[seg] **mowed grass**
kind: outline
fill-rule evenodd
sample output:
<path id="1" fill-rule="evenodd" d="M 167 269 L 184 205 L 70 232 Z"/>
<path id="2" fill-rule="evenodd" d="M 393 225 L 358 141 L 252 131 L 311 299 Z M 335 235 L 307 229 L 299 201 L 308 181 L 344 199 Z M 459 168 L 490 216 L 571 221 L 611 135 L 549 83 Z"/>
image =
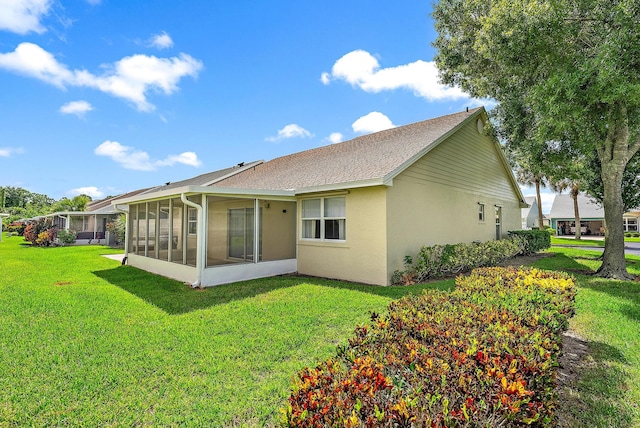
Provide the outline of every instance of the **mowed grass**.
<path id="1" fill-rule="evenodd" d="M 7 235 L 0 244 L 0 426 L 194 425 L 207 426 L 265 426 L 277 422 L 279 409 L 285 404 L 294 374 L 305 366 L 314 365 L 334 354 L 338 345 L 346 342 L 357 324 L 368 321 L 370 311 L 383 312 L 391 300 L 429 288 L 451 289 L 453 280 L 408 287 L 377 287 L 326 280 L 295 277 L 279 277 L 214 287 L 201 291 L 191 289 L 184 284 L 147 273 L 99 255 L 117 252 L 103 246 L 44 248 L 31 248 L 20 237 Z"/>
<path id="2" fill-rule="evenodd" d="M 583 427 L 640 427 L 640 283 L 635 281 L 614 281 L 602 279 L 591 275 L 600 265 L 601 252 L 567 248 L 551 248 L 556 257 L 539 260 L 535 265 L 545 269 L 568 271 L 575 276 L 579 287 L 576 302 L 576 314 L 570 321 L 571 328 L 587 340 L 590 354 L 578 372 L 579 378 L 574 388 L 560 408 L 571 422 L 570 426 Z M 640 258 L 628 255 L 627 260 L 629 272 L 640 276 Z"/>
<path id="3" fill-rule="evenodd" d="M 604 240 L 600 239 L 601 240 L 594 239 L 582 238 L 579 240 L 577 240 L 572 237 L 565 237 L 551 236 L 551 244 L 554 245 L 584 246 L 597 247 L 604 247 Z"/>

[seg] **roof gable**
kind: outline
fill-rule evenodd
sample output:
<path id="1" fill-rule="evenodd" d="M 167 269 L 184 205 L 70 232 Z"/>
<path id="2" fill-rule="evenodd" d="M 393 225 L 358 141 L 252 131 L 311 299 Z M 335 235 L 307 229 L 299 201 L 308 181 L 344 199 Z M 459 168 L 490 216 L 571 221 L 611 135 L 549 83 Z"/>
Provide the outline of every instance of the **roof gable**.
<path id="1" fill-rule="evenodd" d="M 344 142 L 325 146 L 277 158 L 259 165 L 252 169 L 217 182 L 212 186 L 227 188 L 304 191 L 325 186 L 339 186 L 350 187 L 353 183 L 377 181 L 381 184 L 395 176 L 422 156 L 431 148 L 437 145 L 466 121 L 484 111 L 483 107 L 439 117 L 363 136 Z"/>
<path id="2" fill-rule="evenodd" d="M 548 218 L 575 218 L 573 200 L 570 194 L 560 194 L 555 196 L 554 201 Z M 579 213 L 581 218 L 604 218 L 604 210 L 600 204 L 588 196 L 583 194 L 578 194 L 578 205 Z"/>

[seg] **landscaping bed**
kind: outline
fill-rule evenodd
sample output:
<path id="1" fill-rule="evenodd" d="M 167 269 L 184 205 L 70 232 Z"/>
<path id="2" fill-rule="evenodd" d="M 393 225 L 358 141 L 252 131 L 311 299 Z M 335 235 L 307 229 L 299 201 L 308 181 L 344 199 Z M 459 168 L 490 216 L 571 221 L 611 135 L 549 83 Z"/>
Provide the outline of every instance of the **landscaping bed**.
<path id="1" fill-rule="evenodd" d="M 312 427 L 333 426 L 518 426 L 522 425 L 549 426 L 554 423 L 556 372 L 562 335 L 573 312 L 575 285 L 572 278 L 566 274 L 529 269 L 501 268 L 475 269 L 469 276 L 457 278 L 454 292 L 426 292 L 420 296 L 408 296 L 390 304 L 387 315 L 372 314 L 370 324 L 359 327 L 347 346 L 341 348 L 336 356 L 313 368 L 306 368 L 299 373 L 285 413 L 284 425 Z"/>

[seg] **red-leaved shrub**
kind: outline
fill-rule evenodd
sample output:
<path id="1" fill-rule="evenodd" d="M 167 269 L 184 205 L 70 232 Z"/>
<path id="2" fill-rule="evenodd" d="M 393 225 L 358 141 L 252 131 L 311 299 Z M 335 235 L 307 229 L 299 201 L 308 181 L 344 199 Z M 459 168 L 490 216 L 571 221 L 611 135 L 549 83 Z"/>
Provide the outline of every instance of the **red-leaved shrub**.
<path id="1" fill-rule="evenodd" d="M 298 374 L 284 414 L 283 425 L 309 427 L 340 426 L 394 427 L 519 426 L 550 426 L 554 420 L 556 371 L 561 332 L 567 327 L 567 320 L 573 313 L 575 286 L 573 279 L 565 274 L 530 269 L 500 268 L 475 269 L 468 277 L 458 277 L 454 292 L 428 291 L 419 296 L 410 295 L 390 304 L 387 316 L 371 315 L 371 325 L 358 327 L 348 345 L 338 350 L 338 355 L 314 368 L 306 368 Z"/>

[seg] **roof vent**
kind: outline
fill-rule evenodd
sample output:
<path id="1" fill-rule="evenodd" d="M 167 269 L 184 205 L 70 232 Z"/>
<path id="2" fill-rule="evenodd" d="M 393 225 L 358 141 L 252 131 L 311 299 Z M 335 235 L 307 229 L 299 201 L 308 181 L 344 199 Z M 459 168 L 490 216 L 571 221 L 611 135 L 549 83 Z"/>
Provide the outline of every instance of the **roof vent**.
<path id="1" fill-rule="evenodd" d="M 243 167 L 245 164 L 245 162 L 241 162 L 236 165 L 239 167 Z"/>
<path id="2" fill-rule="evenodd" d="M 171 182 L 166 182 L 165 185 L 167 186 L 171 184 Z"/>

